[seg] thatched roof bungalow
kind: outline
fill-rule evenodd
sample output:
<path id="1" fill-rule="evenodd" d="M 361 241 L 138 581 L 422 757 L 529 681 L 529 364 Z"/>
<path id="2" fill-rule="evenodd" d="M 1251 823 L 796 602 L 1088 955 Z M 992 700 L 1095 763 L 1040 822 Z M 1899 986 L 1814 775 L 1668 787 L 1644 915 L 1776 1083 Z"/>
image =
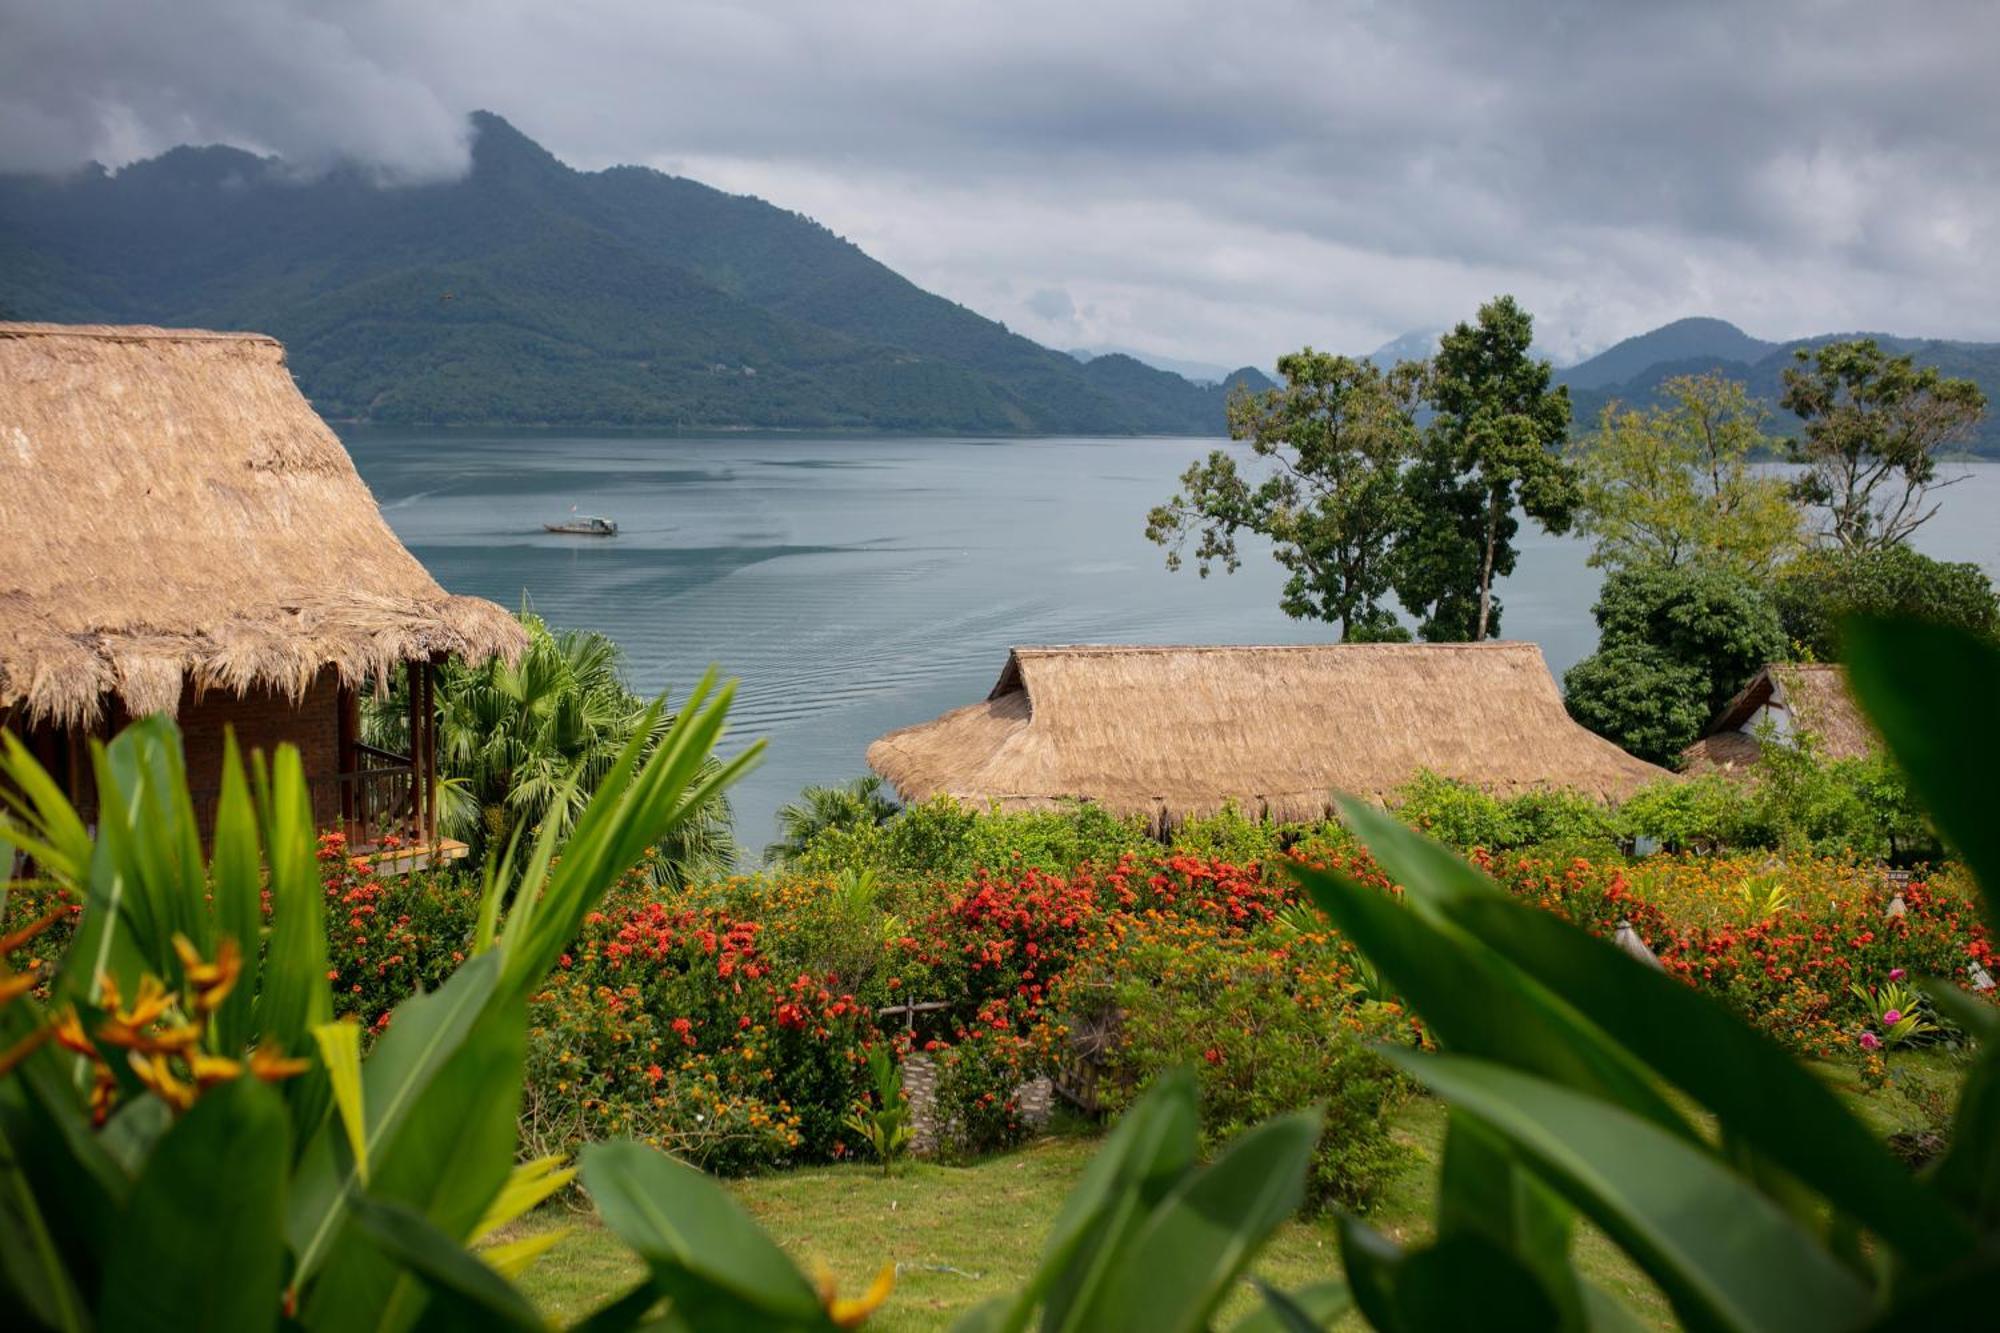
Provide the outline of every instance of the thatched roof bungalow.
<path id="1" fill-rule="evenodd" d="M 419 753 L 407 757 L 368 751 L 359 743 L 357 689 L 407 667 L 416 700 L 428 699 L 430 666 L 451 654 L 475 659 L 520 651 L 525 636 L 509 613 L 487 601 L 447 594 L 393 535 L 340 442 L 294 386 L 279 343 L 262 335 L 151 328 L 0 323 L 0 724 L 28 735 L 39 753 L 81 789 L 88 785 L 81 741 L 143 714 L 177 714 L 187 740 L 191 785 L 214 778 L 225 723 L 246 746 L 298 742 L 328 816 L 375 796 L 343 778 L 402 766 L 405 812 L 421 817 L 428 784 L 427 720 L 418 720 Z"/>
<path id="2" fill-rule="evenodd" d="M 867 751 L 868 763 L 910 801 L 944 793 L 972 803 L 1033 810 L 1080 798 L 1163 825 L 1215 813 L 1231 802 L 1250 815 L 1305 821 L 1328 814 L 1335 791 L 1383 801 L 1424 768 L 1507 795 L 1535 788 L 1573 788 L 1614 800 L 1666 774 L 1573 723 L 1536 645 L 1496 641 L 1482 644 L 1387 644 L 1250 647 L 1017 647 L 986 700 L 879 738 Z"/>
<path id="3" fill-rule="evenodd" d="M 1786 740 L 1803 732 L 1813 736 L 1822 757 L 1832 759 L 1865 757 L 1878 747 L 1876 735 L 1850 691 L 1843 669 L 1836 664 L 1768 664 L 1721 710 L 1700 738 L 1682 752 L 1683 770 L 1690 774 L 1744 774 L 1754 766 L 1763 748 L 1758 733 L 1768 725 L 1777 739 Z"/>

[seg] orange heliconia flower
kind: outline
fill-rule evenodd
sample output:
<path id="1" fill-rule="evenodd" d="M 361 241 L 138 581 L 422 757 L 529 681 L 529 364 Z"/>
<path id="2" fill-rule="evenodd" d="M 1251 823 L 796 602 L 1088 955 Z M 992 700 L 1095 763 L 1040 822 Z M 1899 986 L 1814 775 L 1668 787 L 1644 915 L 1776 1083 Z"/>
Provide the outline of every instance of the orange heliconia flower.
<path id="1" fill-rule="evenodd" d="M 891 1262 L 885 1264 L 860 1296 L 851 1298 L 838 1298 L 833 1274 L 822 1264 L 816 1264 L 815 1283 L 821 1303 L 831 1321 L 841 1329 L 859 1328 L 872 1313 L 884 1303 L 893 1289 L 897 1265 Z"/>
<path id="2" fill-rule="evenodd" d="M 183 935 L 175 934 L 172 943 L 181 963 L 189 992 L 188 1007 L 198 1014 L 212 1014 L 218 1009 L 236 984 L 242 968 L 241 948 L 233 936 L 223 934 L 218 944 L 214 962 L 205 962 L 192 943 Z"/>
<path id="3" fill-rule="evenodd" d="M 305 1072 L 312 1066 L 308 1059 L 296 1059 L 287 1057 L 281 1048 L 267 1039 L 259 1045 L 249 1058 L 248 1065 L 249 1071 L 256 1077 L 265 1082 L 276 1082 Z"/>

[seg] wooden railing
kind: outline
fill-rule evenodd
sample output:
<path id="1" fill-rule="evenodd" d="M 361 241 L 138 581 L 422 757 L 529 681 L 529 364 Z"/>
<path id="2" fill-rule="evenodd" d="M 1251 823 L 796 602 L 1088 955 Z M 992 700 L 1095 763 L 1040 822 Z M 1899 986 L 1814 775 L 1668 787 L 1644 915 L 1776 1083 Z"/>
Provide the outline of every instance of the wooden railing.
<path id="1" fill-rule="evenodd" d="M 434 830 L 423 826 L 413 767 L 407 756 L 365 745 L 355 746 L 356 770 L 306 779 L 314 823 L 321 831 L 341 831 L 354 852 L 378 848 L 391 838 L 404 845 L 434 842 Z M 204 829 L 212 828 L 220 793 L 216 788 L 190 792 L 198 821 Z"/>

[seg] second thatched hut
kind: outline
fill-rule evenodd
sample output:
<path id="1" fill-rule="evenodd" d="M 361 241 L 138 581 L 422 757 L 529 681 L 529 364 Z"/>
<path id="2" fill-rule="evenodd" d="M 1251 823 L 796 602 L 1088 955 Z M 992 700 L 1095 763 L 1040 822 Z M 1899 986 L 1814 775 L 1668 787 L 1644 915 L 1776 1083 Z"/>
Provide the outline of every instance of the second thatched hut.
<path id="1" fill-rule="evenodd" d="M 987 699 L 877 739 L 867 761 L 909 801 L 945 794 L 978 805 L 1034 810 L 1081 799 L 1164 826 L 1235 806 L 1247 814 L 1289 821 L 1322 818 L 1339 791 L 1381 801 L 1425 769 L 1503 794 L 1568 787 L 1613 801 L 1666 774 L 1572 722 L 1538 648 L 1528 642 L 1399 644 L 1226 647 L 1095 646 L 1015 648 Z"/>

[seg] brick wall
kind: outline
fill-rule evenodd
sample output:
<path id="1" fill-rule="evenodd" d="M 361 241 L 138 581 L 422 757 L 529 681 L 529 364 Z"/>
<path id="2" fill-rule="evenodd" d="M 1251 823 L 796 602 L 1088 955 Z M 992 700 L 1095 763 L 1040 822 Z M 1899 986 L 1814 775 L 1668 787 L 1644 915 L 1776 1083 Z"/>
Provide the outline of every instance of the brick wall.
<path id="1" fill-rule="evenodd" d="M 298 746 L 308 780 L 331 777 L 340 771 L 340 700 L 337 674 L 329 667 L 317 678 L 302 699 L 295 701 L 281 692 L 257 689 L 242 695 L 210 689 L 197 702 L 191 687 L 184 688 L 177 721 L 183 733 L 190 789 L 200 793 L 219 789 L 225 727 L 233 728 L 247 765 L 249 752 L 256 748 L 272 754 L 282 742 Z"/>

